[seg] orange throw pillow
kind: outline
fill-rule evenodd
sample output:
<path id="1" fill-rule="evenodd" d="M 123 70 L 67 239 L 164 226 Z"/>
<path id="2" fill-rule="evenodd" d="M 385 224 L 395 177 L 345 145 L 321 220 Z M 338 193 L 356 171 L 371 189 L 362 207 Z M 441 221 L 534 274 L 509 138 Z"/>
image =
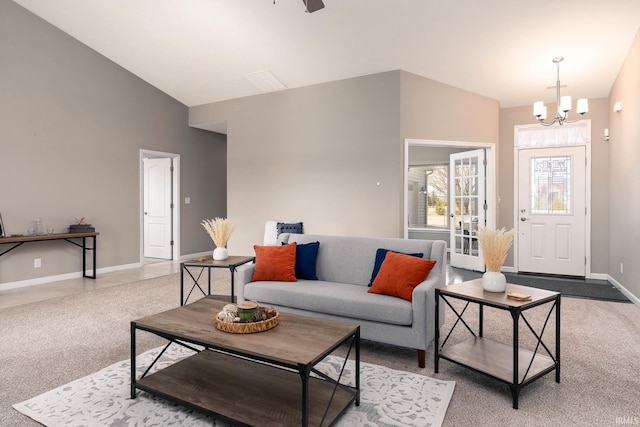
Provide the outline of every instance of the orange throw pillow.
<path id="1" fill-rule="evenodd" d="M 254 245 L 256 256 L 255 267 L 251 281 L 278 281 L 293 282 L 297 281 L 295 274 L 296 248 L 296 243 L 280 246 L 262 246 Z"/>
<path id="2" fill-rule="evenodd" d="M 436 263 L 435 261 L 389 251 L 385 257 L 379 272 L 368 291 L 370 293 L 382 294 L 402 298 L 411 302 L 413 289 L 426 278 Z"/>

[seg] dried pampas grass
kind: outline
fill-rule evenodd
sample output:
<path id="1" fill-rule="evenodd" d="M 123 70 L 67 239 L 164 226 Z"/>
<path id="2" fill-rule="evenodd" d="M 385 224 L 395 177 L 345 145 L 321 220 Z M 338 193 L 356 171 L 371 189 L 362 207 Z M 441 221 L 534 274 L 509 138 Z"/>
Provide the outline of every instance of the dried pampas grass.
<path id="1" fill-rule="evenodd" d="M 493 230 L 486 227 L 479 227 L 478 234 L 478 239 L 487 269 L 487 271 L 499 272 L 504 262 L 513 241 L 514 229 L 507 231 L 503 228 L 499 230 Z"/>
<path id="2" fill-rule="evenodd" d="M 217 247 L 225 247 L 229 239 L 234 228 L 234 224 L 230 220 L 223 218 L 216 217 L 216 218 L 207 220 L 203 220 L 201 224 L 206 230 Z"/>

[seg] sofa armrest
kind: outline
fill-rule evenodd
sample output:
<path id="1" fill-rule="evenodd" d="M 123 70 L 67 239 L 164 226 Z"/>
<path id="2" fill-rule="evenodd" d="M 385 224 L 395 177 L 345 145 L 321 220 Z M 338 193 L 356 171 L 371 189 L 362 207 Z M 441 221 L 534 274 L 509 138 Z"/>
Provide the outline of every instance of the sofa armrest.
<path id="1" fill-rule="evenodd" d="M 237 289 L 236 288 L 237 302 L 240 303 L 245 302 L 244 293 L 244 286 L 250 282 L 255 268 L 255 263 L 250 263 L 239 266 L 236 270 L 236 275 L 235 282 Z"/>
<path id="2" fill-rule="evenodd" d="M 435 289 L 446 285 L 446 266 L 444 254 L 446 253 L 446 242 L 435 241 L 430 259 L 436 260 L 437 264 L 425 280 L 418 285 L 413 291 L 412 299 L 413 319 L 413 327 L 417 334 L 419 340 L 424 340 L 425 348 L 435 336 L 435 327 L 441 326 L 444 320 L 444 311 L 440 312 L 438 325 L 436 326 L 434 321 L 435 309 Z"/>
<path id="3" fill-rule="evenodd" d="M 416 340 L 418 350 L 427 350 L 427 348 L 435 336 L 435 323 L 434 319 L 435 311 L 435 290 L 438 286 L 438 282 L 437 278 L 429 278 L 416 287 L 413 292 L 412 303 L 413 318 L 412 329 L 413 334 Z M 443 316 L 441 316 L 438 327 L 442 324 Z"/>

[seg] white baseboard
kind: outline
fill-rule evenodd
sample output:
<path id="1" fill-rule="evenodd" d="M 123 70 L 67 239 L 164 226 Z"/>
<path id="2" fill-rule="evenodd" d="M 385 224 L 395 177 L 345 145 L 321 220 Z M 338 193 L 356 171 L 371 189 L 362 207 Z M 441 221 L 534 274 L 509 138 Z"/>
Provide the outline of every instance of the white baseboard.
<path id="1" fill-rule="evenodd" d="M 19 288 L 36 285 L 78 278 L 83 278 L 83 273 L 79 271 L 75 272 L 51 276 L 48 276 L 30 279 L 0 284 L 0 291 Z M 141 267 L 143 265 L 140 262 L 136 263 L 99 268 L 96 271 L 96 275 L 118 271 Z"/>
<path id="2" fill-rule="evenodd" d="M 213 251 L 206 251 L 208 252 L 204 252 L 189 254 L 185 254 L 180 256 L 180 261 L 190 260 L 199 257 L 207 256 L 211 256 Z"/>
<path id="3" fill-rule="evenodd" d="M 611 283 L 617 288 L 628 298 L 632 301 L 635 305 L 640 306 L 640 298 L 632 293 L 627 289 L 620 283 L 612 277 L 607 275 L 607 280 Z"/>

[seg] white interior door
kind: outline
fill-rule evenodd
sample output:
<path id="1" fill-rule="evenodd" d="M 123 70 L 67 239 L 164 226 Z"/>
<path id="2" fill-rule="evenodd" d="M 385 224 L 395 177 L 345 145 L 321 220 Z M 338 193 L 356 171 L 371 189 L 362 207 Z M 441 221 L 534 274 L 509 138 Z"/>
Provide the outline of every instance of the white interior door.
<path id="1" fill-rule="evenodd" d="M 520 271 L 528 272 L 576 276 L 585 276 L 586 264 L 586 151 L 584 146 L 569 146 L 565 147 L 538 149 L 525 149 L 519 151 L 518 242 L 518 267 Z"/>
<path id="2" fill-rule="evenodd" d="M 485 149 L 476 150 L 457 153 L 450 155 L 450 197 L 449 201 L 450 211 L 450 264 L 455 267 L 479 271 L 485 271 L 484 260 L 480 251 L 477 238 L 478 226 L 486 224 L 486 205 Z"/>
<path id="3" fill-rule="evenodd" d="M 164 158 L 153 159 L 143 158 L 144 168 L 144 186 L 143 247 L 144 257 L 167 259 L 172 259 L 172 159 Z"/>

